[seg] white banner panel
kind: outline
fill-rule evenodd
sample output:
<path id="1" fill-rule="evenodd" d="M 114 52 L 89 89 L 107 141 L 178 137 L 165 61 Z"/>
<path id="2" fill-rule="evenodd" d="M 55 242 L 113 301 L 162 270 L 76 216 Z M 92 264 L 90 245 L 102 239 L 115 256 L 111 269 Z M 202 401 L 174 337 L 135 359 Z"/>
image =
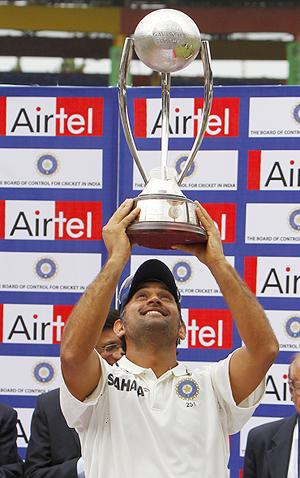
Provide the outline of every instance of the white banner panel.
<path id="1" fill-rule="evenodd" d="M 265 310 L 266 313 L 276 336 L 279 342 L 280 351 L 296 352 L 300 352 L 300 311 L 284 310 Z"/>
<path id="2" fill-rule="evenodd" d="M 18 395 L 27 396 L 38 395 L 51 390 L 60 386 L 62 381 L 59 357 L 38 357 L 0 356 L 1 381 L 0 388 L 0 395 Z"/>
<path id="3" fill-rule="evenodd" d="M 285 204 L 277 203 L 267 204 L 255 203 L 255 204 L 246 204 L 246 221 L 245 242 L 248 243 L 281 244 L 292 244 L 300 242 L 300 203 L 296 204 Z"/>
<path id="4" fill-rule="evenodd" d="M 95 277 L 101 267 L 101 254 L 85 253 L 60 253 L 0 252 L 0 291 L 44 292 L 83 292 L 88 285 Z"/>
<path id="5" fill-rule="evenodd" d="M 218 151 L 202 151 L 198 152 L 187 174 L 180 187 L 183 190 L 237 190 L 238 158 L 238 151 L 226 150 Z M 149 178 L 151 169 L 159 168 L 161 161 L 161 151 L 139 151 L 138 154 L 147 176 Z M 168 166 L 174 168 L 179 176 L 190 151 L 168 151 Z M 133 189 L 140 190 L 145 186 L 137 167 L 134 162 Z"/>
<path id="6" fill-rule="evenodd" d="M 14 188 L 18 187 L 27 188 L 53 188 L 72 189 L 76 188 L 81 189 L 101 189 L 103 182 L 103 153 L 101 149 L 36 149 L 0 148 L 0 187 L 7 188 Z"/>
<path id="7" fill-rule="evenodd" d="M 300 137 L 300 101 L 299 97 L 256 97 L 250 99 L 249 130 L 249 137 Z"/>

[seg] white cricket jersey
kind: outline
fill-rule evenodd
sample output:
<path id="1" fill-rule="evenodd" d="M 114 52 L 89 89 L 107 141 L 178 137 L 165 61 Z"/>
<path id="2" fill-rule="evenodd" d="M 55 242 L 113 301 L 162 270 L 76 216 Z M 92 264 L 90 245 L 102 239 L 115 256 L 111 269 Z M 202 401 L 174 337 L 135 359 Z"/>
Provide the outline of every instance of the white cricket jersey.
<path id="1" fill-rule="evenodd" d="M 158 378 L 151 369 L 145 369 L 131 362 L 124 356 L 119 360 L 118 365 L 111 366 L 99 356 L 101 363 L 103 375 L 95 391 L 83 402 L 74 398 L 63 383 L 61 391 L 61 407 L 69 427 L 75 427 L 80 437 L 85 468 L 86 478 L 228 478 L 227 466 L 229 454 L 229 434 L 238 432 L 252 414 L 264 392 L 264 383 L 244 401 L 238 406 L 234 403 L 230 386 L 228 369 L 230 357 L 215 364 L 191 371 L 186 364 L 181 363 Z"/>

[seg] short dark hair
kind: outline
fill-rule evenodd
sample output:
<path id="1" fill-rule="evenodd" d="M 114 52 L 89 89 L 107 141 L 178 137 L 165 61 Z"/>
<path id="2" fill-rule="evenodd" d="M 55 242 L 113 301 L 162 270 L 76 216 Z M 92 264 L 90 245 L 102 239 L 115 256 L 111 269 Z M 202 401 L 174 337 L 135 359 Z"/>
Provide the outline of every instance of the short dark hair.
<path id="1" fill-rule="evenodd" d="M 120 315 L 117 309 L 111 309 L 110 310 L 106 319 L 103 329 L 113 329 L 114 324 L 116 321 L 116 320 L 120 319 Z"/>

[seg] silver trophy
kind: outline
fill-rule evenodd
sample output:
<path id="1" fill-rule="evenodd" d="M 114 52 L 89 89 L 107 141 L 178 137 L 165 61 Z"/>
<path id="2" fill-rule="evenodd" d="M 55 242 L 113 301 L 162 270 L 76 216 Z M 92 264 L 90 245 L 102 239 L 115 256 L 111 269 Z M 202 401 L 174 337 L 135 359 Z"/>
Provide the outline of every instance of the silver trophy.
<path id="1" fill-rule="evenodd" d="M 212 103 L 213 87 L 209 43 L 201 40 L 199 29 L 193 20 L 183 12 L 171 9 L 161 9 L 152 12 L 144 17 L 137 26 L 134 35 L 125 39 L 120 65 L 119 80 L 119 109 L 125 136 L 132 155 L 145 184 L 143 191 L 134 200 L 134 205 L 140 208 L 139 218 L 128 227 L 127 233 L 132 243 L 147 247 L 159 249 L 169 249 L 173 245 L 198 243 L 207 241 L 207 234 L 197 219 L 195 203 L 184 195 L 179 187 L 190 168 L 204 137 Z M 131 130 L 128 114 L 126 91 L 126 81 L 133 52 L 133 48 L 141 61 L 153 70 L 161 73 L 162 105 L 161 166 L 157 169 L 153 169 L 147 177 L 140 161 Z M 179 176 L 175 169 L 167 166 L 168 152 L 171 73 L 183 69 L 195 59 L 200 50 L 204 74 L 204 104 L 200 127 L 189 155 Z"/>

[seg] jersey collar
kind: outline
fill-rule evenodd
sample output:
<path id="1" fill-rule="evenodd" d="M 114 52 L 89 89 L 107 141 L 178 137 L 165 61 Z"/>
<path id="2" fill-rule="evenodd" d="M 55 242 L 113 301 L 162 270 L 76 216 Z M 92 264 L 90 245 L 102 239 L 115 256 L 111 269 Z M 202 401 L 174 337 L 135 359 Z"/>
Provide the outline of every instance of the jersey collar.
<path id="1" fill-rule="evenodd" d="M 121 357 L 121 358 L 117 363 L 119 367 L 126 371 L 135 375 L 139 375 L 143 373 L 148 370 L 152 370 L 140 366 L 130 361 L 125 355 Z M 191 372 L 185 364 L 178 362 L 176 366 L 169 371 L 173 373 L 173 375 L 177 377 L 191 374 Z"/>

